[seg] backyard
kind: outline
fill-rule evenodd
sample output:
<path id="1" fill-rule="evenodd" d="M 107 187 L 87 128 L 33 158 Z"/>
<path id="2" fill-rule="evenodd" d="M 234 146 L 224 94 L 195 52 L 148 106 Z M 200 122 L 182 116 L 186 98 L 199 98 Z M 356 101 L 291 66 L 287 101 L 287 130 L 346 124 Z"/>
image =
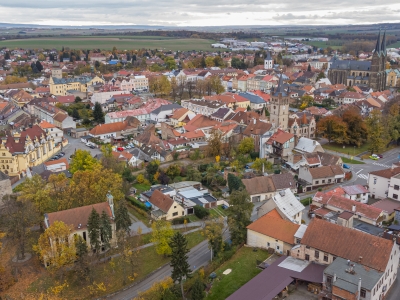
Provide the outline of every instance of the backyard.
<path id="1" fill-rule="evenodd" d="M 269 257 L 268 251 L 261 250 L 253 251 L 253 248 L 243 247 L 238 250 L 230 260 L 225 263 L 214 272 L 217 274 L 217 279 L 215 279 L 211 289 L 206 299 L 209 300 L 214 300 L 225 299 L 262 271 L 256 267 L 256 260 L 263 261 Z M 227 275 L 221 274 L 228 269 L 232 269 L 231 273 Z"/>

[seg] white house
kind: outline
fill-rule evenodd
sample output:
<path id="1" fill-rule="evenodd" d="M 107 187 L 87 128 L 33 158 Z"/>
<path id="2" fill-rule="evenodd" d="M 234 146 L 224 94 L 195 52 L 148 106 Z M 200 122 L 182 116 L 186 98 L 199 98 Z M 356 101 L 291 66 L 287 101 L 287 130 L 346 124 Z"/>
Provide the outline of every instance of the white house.
<path id="1" fill-rule="evenodd" d="M 375 198 L 380 198 L 382 199 L 388 197 L 399 201 L 400 175 L 400 167 L 392 166 L 391 168 L 370 172 L 368 178 L 368 185 L 371 196 Z"/>
<path id="2" fill-rule="evenodd" d="M 363 203 L 368 203 L 368 199 L 369 193 L 368 189 L 367 189 L 363 186 L 359 184 L 357 185 L 347 186 L 343 186 L 342 189 L 343 189 L 345 193 L 344 196 L 349 199 Z"/>
<path id="3" fill-rule="evenodd" d="M 67 159 L 65 158 L 61 158 L 61 159 L 45 162 L 44 163 L 44 169 L 52 172 L 58 172 L 63 171 L 69 169 L 69 165 Z"/>

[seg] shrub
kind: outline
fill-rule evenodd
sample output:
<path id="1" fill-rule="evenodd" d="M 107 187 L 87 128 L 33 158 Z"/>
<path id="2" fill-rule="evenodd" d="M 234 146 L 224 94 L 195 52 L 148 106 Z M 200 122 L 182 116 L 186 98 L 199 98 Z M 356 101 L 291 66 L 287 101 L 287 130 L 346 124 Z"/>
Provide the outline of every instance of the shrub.
<path id="1" fill-rule="evenodd" d="M 200 219 L 202 219 L 208 216 L 211 213 L 208 210 L 203 207 L 199 205 L 196 205 L 194 208 L 194 214 Z"/>
<path id="2" fill-rule="evenodd" d="M 147 211 L 150 209 L 144 205 L 146 204 L 144 204 L 133 197 L 129 196 L 126 196 L 127 200 L 133 205 L 145 211 Z"/>
<path id="3" fill-rule="evenodd" d="M 184 224 L 185 219 L 187 223 L 190 223 L 190 219 L 187 217 L 178 217 L 180 218 L 176 218 L 172 220 L 172 224 L 175 225 L 180 224 Z"/>
<path id="4" fill-rule="evenodd" d="M 302 200 L 300 200 L 301 203 L 306 206 L 307 205 L 309 205 L 311 203 L 312 199 L 311 197 L 308 197 Z"/>

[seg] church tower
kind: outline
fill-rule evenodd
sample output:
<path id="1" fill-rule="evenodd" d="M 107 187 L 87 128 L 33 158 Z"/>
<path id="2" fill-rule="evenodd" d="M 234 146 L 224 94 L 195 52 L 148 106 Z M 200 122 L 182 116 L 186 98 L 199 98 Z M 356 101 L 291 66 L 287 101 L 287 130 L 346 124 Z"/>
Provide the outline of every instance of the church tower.
<path id="1" fill-rule="evenodd" d="M 270 51 L 268 51 L 265 59 L 264 60 L 264 69 L 272 69 L 273 67 L 273 60 L 271 56 Z"/>
<path id="2" fill-rule="evenodd" d="M 371 63 L 371 67 L 370 72 L 371 70 L 370 79 L 370 87 L 376 91 L 380 90 L 381 81 L 380 74 L 382 62 L 381 43 L 381 33 L 379 30 L 379 32 L 374 52 L 372 58 Z"/>
<path id="3" fill-rule="evenodd" d="M 271 90 L 270 113 L 270 122 L 275 128 L 279 128 L 283 130 L 287 130 L 288 126 L 289 116 L 289 98 L 290 100 L 289 92 L 284 90 L 283 81 L 282 75 L 281 73 L 279 80 L 278 86 L 275 90 Z"/>

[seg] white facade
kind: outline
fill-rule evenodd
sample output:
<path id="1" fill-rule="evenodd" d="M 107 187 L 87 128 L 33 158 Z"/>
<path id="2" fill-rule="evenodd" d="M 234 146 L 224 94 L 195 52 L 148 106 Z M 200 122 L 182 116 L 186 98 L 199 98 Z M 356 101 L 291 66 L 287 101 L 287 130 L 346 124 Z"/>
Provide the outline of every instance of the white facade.
<path id="1" fill-rule="evenodd" d="M 104 104 L 111 98 L 115 95 L 119 95 L 126 94 L 126 91 L 111 91 L 109 92 L 98 92 L 93 94 L 90 101 L 94 104 L 97 102 L 101 104 Z"/>
<path id="2" fill-rule="evenodd" d="M 383 198 L 381 199 L 388 197 L 389 188 L 390 184 L 390 179 L 383 177 L 371 174 L 369 174 L 368 179 L 368 184 L 370 193 L 372 197 L 377 198 Z"/>
<path id="3" fill-rule="evenodd" d="M 388 197 L 395 200 L 400 201 L 400 175 L 393 176 L 390 180 L 388 192 Z"/>

